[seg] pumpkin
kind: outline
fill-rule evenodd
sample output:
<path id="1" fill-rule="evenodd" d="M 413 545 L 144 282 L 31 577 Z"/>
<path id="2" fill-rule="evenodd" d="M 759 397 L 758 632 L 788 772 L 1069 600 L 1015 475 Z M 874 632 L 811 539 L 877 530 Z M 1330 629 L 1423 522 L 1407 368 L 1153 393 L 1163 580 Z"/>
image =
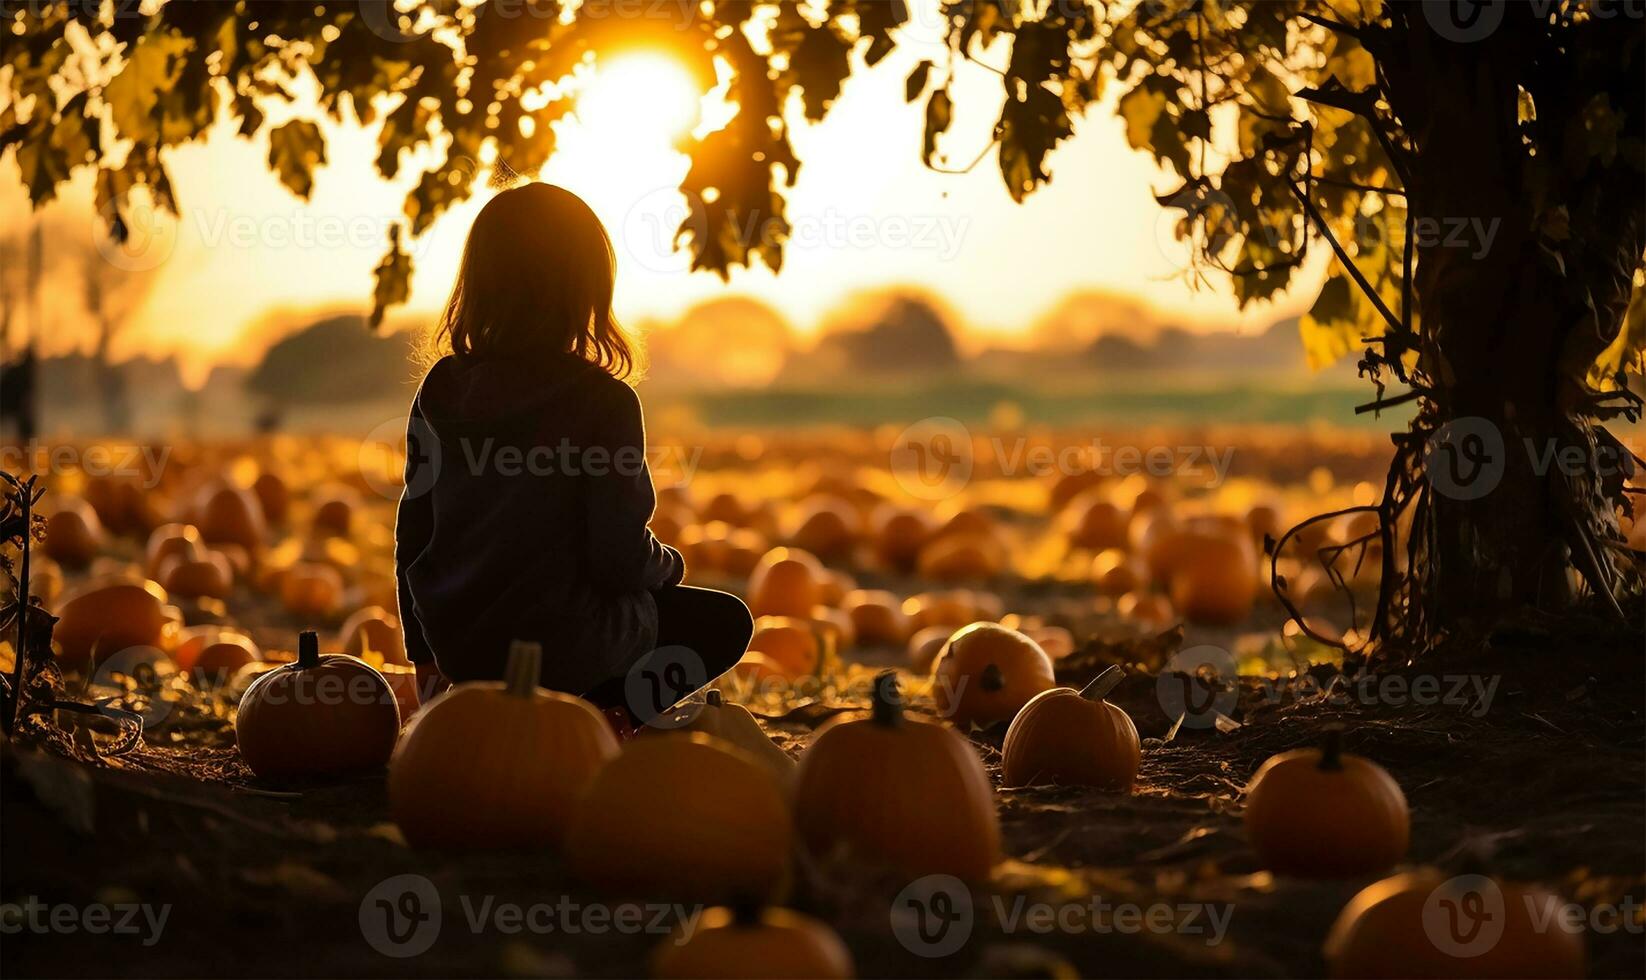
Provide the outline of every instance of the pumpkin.
<path id="1" fill-rule="evenodd" d="M 1081 690 L 1063 687 L 1046 690 L 1026 703 L 1014 718 L 1006 734 L 1003 747 L 1002 777 L 1006 785 L 1017 786 L 1053 784 L 1088 786 L 1104 789 L 1130 791 L 1140 763 L 1140 740 L 1134 724 L 1127 712 L 1103 699 L 1125 675 L 1119 667 L 1110 667 Z"/>
<path id="2" fill-rule="evenodd" d="M 725 538 L 723 555 L 721 559 L 724 573 L 734 576 L 749 576 L 769 549 L 769 542 L 762 532 L 749 528 L 732 528 Z"/>
<path id="3" fill-rule="evenodd" d="M 934 664 L 932 697 L 940 713 L 964 730 L 975 724 L 980 727 L 1011 719 L 1032 697 L 1055 686 L 1053 661 L 1035 641 L 1019 632 L 996 624 L 979 622 L 962 628 L 951 636 Z"/>
<path id="4" fill-rule="evenodd" d="M 350 537 L 357 501 L 355 495 L 346 488 L 333 487 L 317 500 L 311 524 L 314 535 L 318 537 Z"/>
<path id="5" fill-rule="evenodd" d="M 810 610 L 819 603 L 822 595 L 822 582 L 825 572 L 820 562 L 808 552 L 793 548 L 775 548 L 766 554 L 751 574 L 747 591 L 750 610 L 756 616 L 776 615 L 804 618 L 810 615 Z"/>
<path id="6" fill-rule="evenodd" d="M 883 504 L 876 508 L 870 519 L 874 550 L 881 562 L 892 569 L 908 571 L 915 567 L 920 551 L 935 529 L 934 521 L 926 512 L 916 509 L 900 507 L 894 504 Z"/>
<path id="7" fill-rule="evenodd" d="M 1120 548 L 1108 548 L 1099 553 L 1094 559 L 1092 565 L 1092 578 L 1101 594 L 1116 596 L 1137 590 L 1146 583 L 1146 572 L 1139 562 Z"/>
<path id="8" fill-rule="evenodd" d="M 781 668 L 788 677 L 798 677 L 817 673 L 822 665 L 822 648 L 815 630 L 809 622 L 789 617 L 763 616 L 756 620 L 753 634 L 747 648 L 749 652 L 761 653 Z"/>
<path id="9" fill-rule="evenodd" d="M 248 490 L 237 486 L 219 485 L 214 489 L 209 489 L 200 505 L 197 523 L 202 538 L 208 544 L 236 544 L 246 549 L 248 553 L 257 554 L 264 544 L 265 523 L 257 497 Z"/>
<path id="10" fill-rule="evenodd" d="M 856 589 L 842 598 L 841 608 L 850 621 L 859 643 L 865 645 L 901 646 L 910 632 L 911 624 L 898 599 L 889 591 Z"/>
<path id="11" fill-rule="evenodd" d="M 771 908 L 762 911 L 748 904 L 733 908 L 719 907 L 704 911 L 691 931 L 680 931 L 659 946 L 652 957 L 650 975 L 659 980 L 760 980 L 767 977 L 771 980 L 833 980 L 855 976 L 851 956 L 839 936 L 825 924 L 787 909 Z"/>
<path id="12" fill-rule="evenodd" d="M 950 626 L 938 625 L 922 628 L 914 633 L 908 642 L 907 649 L 910 666 L 915 670 L 923 674 L 929 674 L 935 662 L 954 630 Z"/>
<path id="13" fill-rule="evenodd" d="M 682 529 L 678 546 L 688 567 L 702 571 L 725 571 L 729 549 L 730 526 L 722 522 L 716 521 L 703 524 L 692 524 Z"/>
<path id="14" fill-rule="evenodd" d="M 719 521 L 736 526 L 743 526 L 747 516 L 747 511 L 738 497 L 730 492 L 721 492 L 711 498 L 697 515 L 703 523 Z"/>
<path id="15" fill-rule="evenodd" d="M 1049 509 L 1053 512 L 1060 511 L 1077 498 L 1104 485 L 1109 480 L 1104 474 L 1091 470 L 1084 470 L 1065 473 L 1059 477 L 1050 490 L 1048 498 Z"/>
<path id="16" fill-rule="evenodd" d="M 1055 661 L 1061 660 L 1074 652 L 1075 646 L 1074 636 L 1067 628 L 1053 625 L 1025 626 L 1021 631 L 1032 639 Z"/>
<path id="17" fill-rule="evenodd" d="M 344 585 L 341 575 L 334 567 L 314 562 L 299 562 L 292 565 L 280 578 L 279 587 L 282 605 L 288 613 L 295 617 L 328 620 L 334 617 L 341 605 Z"/>
<path id="18" fill-rule="evenodd" d="M 1200 533 L 1190 533 L 1183 545 L 1189 550 L 1171 573 L 1171 594 L 1174 607 L 1192 622 L 1205 625 L 1235 625 L 1245 621 L 1250 615 L 1260 588 L 1256 554 L 1249 537 Z"/>
<path id="19" fill-rule="evenodd" d="M 1245 517 L 1246 524 L 1254 543 L 1260 543 L 1267 537 L 1278 539 L 1283 529 L 1281 525 L 1282 519 L 1280 511 L 1276 506 L 1268 504 L 1256 504 L 1249 509 Z"/>
<path id="20" fill-rule="evenodd" d="M 388 786 L 391 815 L 412 846 L 455 849 L 559 847 L 577 804 L 599 770 L 619 753 L 616 738 L 599 711 L 581 698 L 540 688 L 541 646 L 518 641 L 511 646 L 503 681 L 476 681 L 459 684 L 430 701 L 411 722 L 390 760 Z"/>
<path id="21" fill-rule="evenodd" d="M 368 652 L 377 654 L 386 663 L 409 665 L 406 653 L 400 622 L 396 616 L 381 606 L 367 606 L 357 611 L 345 620 L 340 630 L 343 652 L 356 657 L 364 657 Z"/>
<path id="22" fill-rule="evenodd" d="M 1096 550 L 1124 547 L 1128 541 L 1129 514 L 1094 491 L 1072 502 L 1069 509 L 1072 517 L 1069 533 L 1070 543 L 1078 547 Z"/>
<path id="23" fill-rule="evenodd" d="M 977 533 L 940 534 L 922 547 L 917 562 L 917 571 L 921 577 L 940 582 L 978 581 L 994 578 L 1000 574 L 1005 564 L 1004 548 L 995 536 Z"/>
<path id="24" fill-rule="evenodd" d="M 158 579 L 161 585 L 170 594 L 188 599 L 210 598 L 225 599 L 231 594 L 234 577 L 233 570 L 226 556 L 218 552 L 209 551 L 192 558 L 172 554 L 160 563 Z"/>
<path id="25" fill-rule="evenodd" d="M 1558 919 L 1559 897 L 1537 886 L 1475 876 L 1451 878 L 1434 869 L 1419 869 L 1379 881 L 1358 892 L 1341 911 L 1326 939 L 1324 952 L 1331 976 L 1338 978 L 1565 978 L 1586 976 L 1588 971 L 1582 933 L 1564 928 Z M 1481 905 L 1492 918 L 1486 928 L 1501 931 L 1493 938 L 1482 929 L 1472 939 L 1445 933 L 1451 926 L 1468 931 L 1479 919 L 1448 922 L 1454 912 Z M 1542 917 L 1555 913 L 1552 922 Z"/>
<path id="26" fill-rule="evenodd" d="M 204 645 L 193 659 L 191 672 L 196 683 L 212 686 L 219 686 L 230 682 L 241 669 L 260 660 L 260 653 L 254 641 L 242 634 L 224 631 L 216 641 Z"/>
<path id="27" fill-rule="evenodd" d="M 837 653 L 842 650 L 849 649 L 856 645 L 856 632 L 849 616 L 839 609 L 826 605 L 814 606 L 811 617 L 811 622 L 825 642 L 825 660 L 831 651 Z"/>
<path id="28" fill-rule="evenodd" d="M 763 732 L 752 714 L 742 705 L 727 701 L 718 687 L 705 690 L 702 701 L 691 701 L 680 705 L 645 731 L 649 733 L 697 732 L 720 738 L 744 750 L 785 779 L 793 773 L 794 761 Z"/>
<path id="29" fill-rule="evenodd" d="M 1341 732 L 1329 729 L 1320 749 L 1297 749 L 1271 757 L 1259 769 L 1248 786 L 1244 822 L 1248 838 L 1267 868 L 1279 873 L 1312 878 L 1338 878 L 1382 872 L 1405 857 L 1410 834 L 1410 817 L 1407 802 L 1397 782 L 1377 763 L 1341 751 Z"/>
<path id="30" fill-rule="evenodd" d="M 388 763 L 399 732 L 399 712 L 393 693 L 380 673 L 361 660 L 343 655 L 320 655 L 317 633 L 307 630 L 300 635 L 297 661 L 264 672 L 243 692 L 234 728 L 241 758 L 258 778 L 278 782 L 362 773 L 377 769 Z"/>
<path id="31" fill-rule="evenodd" d="M 843 600 L 846 594 L 857 588 L 857 582 L 849 573 L 834 569 L 825 569 L 823 576 L 819 582 L 819 604 L 837 608 Z"/>
<path id="32" fill-rule="evenodd" d="M 792 678 L 782 666 L 770 657 L 758 652 L 746 652 L 726 674 L 737 682 L 739 689 L 747 692 L 751 690 L 763 691 L 781 687 L 787 687 Z"/>
<path id="33" fill-rule="evenodd" d="M 566 839 L 566 856 L 573 872 L 591 885 L 618 894 L 712 902 L 768 900 L 787 886 L 794 833 L 792 816 L 782 785 L 767 766 L 724 740 L 695 732 L 676 737 L 634 739 L 597 773 L 572 818 Z"/>
<path id="34" fill-rule="evenodd" d="M 1156 629 L 1164 629 L 1178 620 L 1169 600 L 1157 593 L 1141 592 L 1130 592 L 1121 596 L 1116 602 L 1116 610 L 1123 618 L 1134 621 L 1140 625 Z"/>
<path id="35" fill-rule="evenodd" d="M 854 507 L 845 500 L 831 495 L 817 495 L 808 500 L 802 508 L 796 526 L 788 537 L 794 546 L 826 558 L 841 558 L 849 554 L 857 538 L 859 518 Z"/>
<path id="36" fill-rule="evenodd" d="M 802 756 L 795 777 L 795 816 L 801 837 L 811 853 L 826 857 L 841 851 L 893 867 L 909 875 L 950 874 L 972 882 L 986 880 L 1000 855 L 1000 832 L 992 788 L 981 762 L 966 739 L 936 722 L 904 714 L 894 672 L 885 671 L 875 679 L 869 717 L 840 716 L 825 725 Z"/>
<path id="37" fill-rule="evenodd" d="M 46 555 L 67 568 L 84 568 L 101 552 L 105 536 L 102 524 L 93 508 L 83 500 L 68 498 L 60 502 L 57 510 L 47 517 L 45 525 L 45 538 L 41 546 Z"/>
<path id="38" fill-rule="evenodd" d="M 165 590 L 155 582 L 145 581 L 92 582 L 63 601 L 55 614 L 60 618 L 53 631 L 53 638 L 60 646 L 59 659 L 65 666 L 82 667 L 102 661 L 130 646 L 168 648 L 174 644 L 181 619 L 174 607 L 168 606 Z"/>
<path id="39" fill-rule="evenodd" d="M 206 550 L 203 539 L 195 525 L 170 523 L 161 526 L 151 533 L 145 546 L 146 568 L 149 576 L 158 576 L 161 563 L 168 558 L 175 557 L 193 560 L 204 554 Z"/>
<path id="40" fill-rule="evenodd" d="M 286 522 L 290 508 L 290 491 L 285 481 L 276 473 L 265 471 L 260 474 L 253 483 L 251 489 L 258 500 L 266 523 L 274 525 L 282 525 Z"/>

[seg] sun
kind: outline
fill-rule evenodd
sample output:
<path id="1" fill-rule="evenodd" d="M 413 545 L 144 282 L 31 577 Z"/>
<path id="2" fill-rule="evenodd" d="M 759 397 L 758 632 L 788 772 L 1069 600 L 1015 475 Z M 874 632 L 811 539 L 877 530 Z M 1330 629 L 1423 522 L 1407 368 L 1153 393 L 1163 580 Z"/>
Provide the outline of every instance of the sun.
<path id="1" fill-rule="evenodd" d="M 608 146 L 648 147 L 669 144 L 692 130 L 699 121 L 702 97 L 688 71 L 677 61 L 661 53 L 639 52 L 624 54 L 598 65 L 578 92 L 576 112 L 580 126 Z"/>

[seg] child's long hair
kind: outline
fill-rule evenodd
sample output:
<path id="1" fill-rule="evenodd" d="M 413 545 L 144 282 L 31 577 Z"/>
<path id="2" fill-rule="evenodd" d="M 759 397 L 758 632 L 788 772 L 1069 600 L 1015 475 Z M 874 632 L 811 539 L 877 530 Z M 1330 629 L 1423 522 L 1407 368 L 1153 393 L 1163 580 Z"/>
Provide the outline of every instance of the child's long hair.
<path id="1" fill-rule="evenodd" d="M 609 236 L 595 213 L 575 194 L 551 184 L 530 183 L 501 192 L 483 207 L 468 235 L 455 285 L 432 339 L 432 353 L 495 358 L 531 358 L 567 352 L 588 360 L 619 379 L 634 380 L 642 368 L 639 352 L 617 323 L 611 309 L 614 289 L 615 253 Z"/>

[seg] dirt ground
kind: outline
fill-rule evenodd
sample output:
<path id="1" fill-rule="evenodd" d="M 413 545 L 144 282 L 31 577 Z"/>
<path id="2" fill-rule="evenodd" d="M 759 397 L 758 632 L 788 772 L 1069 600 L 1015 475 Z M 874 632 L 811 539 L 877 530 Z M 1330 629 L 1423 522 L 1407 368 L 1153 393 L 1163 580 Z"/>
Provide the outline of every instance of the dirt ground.
<path id="1" fill-rule="evenodd" d="M 1157 685 L 1181 682 L 1136 670 L 1112 697 L 1134 716 L 1146 741 L 1138 787 L 1130 796 L 1068 789 L 999 789 L 1006 860 L 987 889 L 974 890 L 971 939 L 950 955 L 928 957 L 890 910 L 903 883 L 861 867 L 802 866 L 789 904 L 826 919 L 844 935 L 862 976 L 1321 975 L 1321 942 L 1342 905 L 1371 879 L 1312 883 L 1263 872 L 1239 823 L 1244 785 L 1266 756 L 1317 741 L 1323 724 L 1342 723 L 1346 749 L 1386 765 L 1403 786 L 1414 814 L 1410 863 L 1456 868 L 1484 859 L 1495 874 L 1543 883 L 1586 908 L 1607 905 L 1634 908 L 1634 927 L 1586 937 L 1593 976 L 1638 976 L 1646 955 L 1638 912 L 1646 896 L 1646 729 L 1640 649 L 1627 643 L 1582 652 L 1533 634 L 1465 662 L 1438 658 L 1394 675 L 1413 693 L 1419 674 L 1441 679 L 1433 704 L 1384 694 L 1370 698 L 1325 667 L 1310 675 L 1324 686 L 1278 694 L 1258 678 L 1244 678 L 1221 726 L 1171 725 Z M 176 747 L 147 748 L 93 767 L 7 744 L 3 769 L 0 900 L 172 906 L 158 941 L 145 947 L 142 936 L 7 930 L 0 947 L 4 975 L 634 976 L 642 974 L 658 935 L 509 931 L 498 917 L 474 932 L 467 917 L 489 895 L 494 906 L 599 902 L 547 854 L 460 855 L 411 851 L 398 840 L 379 779 L 279 795 L 258 789 L 208 719 Z M 428 951 L 405 959 L 384 955 L 371 944 L 374 887 L 402 873 L 426 876 L 441 899 L 444 923 Z M 1039 933 L 1011 913 L 1021 899 L 1088 908 L 1095 897 L 1110 906 L 1166 907 L 1173 927 L 1127 932 L 1118 918 L 1078 918 L 1076 930 Z M 795 705 L 765 721 L 782 746 L 798 752 L 821 722 L 854 703 L 827 698 Z M 1064 663 L 1065 681 L 1094 673 L 1115 650 L 1090 646 Z M 998 786 L 999 731 L 973 734 Z M 1226 916 L 1227 936 L 1212 942 L 1207 916 Z"/>

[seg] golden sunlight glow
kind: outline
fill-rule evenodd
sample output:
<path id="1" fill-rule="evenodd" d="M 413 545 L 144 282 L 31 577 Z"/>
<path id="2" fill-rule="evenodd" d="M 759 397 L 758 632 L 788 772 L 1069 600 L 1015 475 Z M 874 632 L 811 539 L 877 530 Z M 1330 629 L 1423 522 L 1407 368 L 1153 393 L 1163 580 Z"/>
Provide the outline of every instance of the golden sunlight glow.
<path id="1" fill-rule="evenodd" d="M 692 130 L 699 120 L 701 96 L 687 70 L 673 59 L 661 53 L 637 52 L 624 54 L 596 67 L 578 94 L 577 111 L 579 125 L 597 141 L 610 148 L 652 148 L 668 144 Z"/>

